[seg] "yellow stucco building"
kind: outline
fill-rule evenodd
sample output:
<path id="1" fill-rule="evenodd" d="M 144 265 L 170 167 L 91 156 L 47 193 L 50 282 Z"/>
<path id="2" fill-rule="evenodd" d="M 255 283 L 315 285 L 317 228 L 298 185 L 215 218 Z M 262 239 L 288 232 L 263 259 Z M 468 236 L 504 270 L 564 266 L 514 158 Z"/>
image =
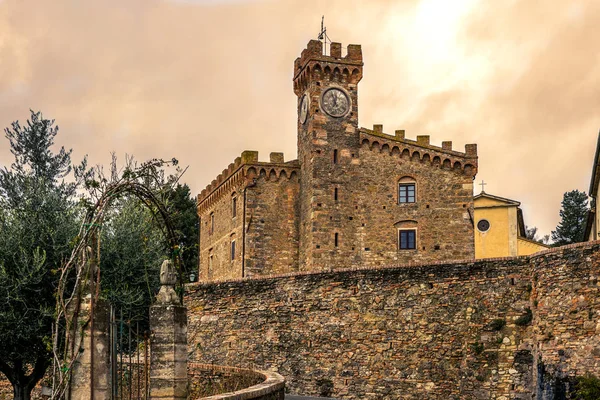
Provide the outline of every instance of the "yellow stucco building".
<path id="1" fill-rule="evenodd" d="M 545 250 L 548 246 L 526 238 L 525 226 L 522 211 L 519 207 L 520 202 L 488 194 L 482 191 L 479 195 L 474 197 L 475 249 L 475 259 L 526 255 Z"/>

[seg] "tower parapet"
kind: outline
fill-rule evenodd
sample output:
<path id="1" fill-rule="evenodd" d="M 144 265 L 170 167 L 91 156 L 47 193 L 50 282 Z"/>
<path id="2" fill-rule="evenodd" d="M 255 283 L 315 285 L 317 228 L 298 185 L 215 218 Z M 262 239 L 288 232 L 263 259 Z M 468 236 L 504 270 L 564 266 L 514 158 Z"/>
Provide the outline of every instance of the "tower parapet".
<path id="1" fill-rule="evenodd" d="M 363 62 L 361 45 L 352 44 L 348 45 L 346 55 L 342 58 L 342 44 L 335 42 L 330 44 L 330 55 L 325 55 L 323 49 L 323 43 L 318 40 L 310 40 L 306 48 L 302 51 L 301 56 L 296 59 L 294 63 L 294 93 L 299 96 L 306 91 L 311 81 L 318 81 L 322 79 L 331 80 L 336 80 L 353 84 L 357 84 L 362 78 L 362 72 Z"/>

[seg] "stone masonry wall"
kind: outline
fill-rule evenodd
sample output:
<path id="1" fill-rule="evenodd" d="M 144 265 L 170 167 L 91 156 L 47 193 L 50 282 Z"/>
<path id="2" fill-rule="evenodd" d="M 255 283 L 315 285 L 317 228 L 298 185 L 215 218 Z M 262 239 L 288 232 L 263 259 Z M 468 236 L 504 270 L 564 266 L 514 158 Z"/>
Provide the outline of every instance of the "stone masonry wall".
<path id="1" fill-rule="evenodd" d="M 258 152 L 246 150 L 198 196 L 197 210 L 200 220 L 199 253 L 199 281 L 208 281 L 298 271 L 299 228 L 299 165 L 296 160 L 285 162 L 283 153 L 270 153 L 268 162 L 260 162 Z"/>
<path id="2" fill-rule="evenodd" d="M 200 240 L 199 281 L 206 281 L 216 279 L 230 279 L 242 277 L 242 252 L 243 194 L 244 180 L 230 189 L 200 215 Z M 236 239 L 236 252 L 235 259 L 231 259 L 231 239 Z M 236 217 L 233 216 L 233 196 L 236 196 Z M 214 227 L 211 221 L 211 215 L 214 215 Z M 209 261 L 212 254 L 212 263 Z"/>
<path id="3" fill-rule="evenodd" d="M 597 244 L 565 249 L 556 253 L 550 252 L 533 258 L 532 307 L 534 317 L 534 331 L 533 342 L 538 356 L 536 360 L 536 382 L 540 395 L 539 399 L 552 399 L 560 393 L 566 393 L 572 386 L 574 377 L 589 372 L 600 377 L 600 288 L 597 283 L 600 276 L 600 253 Z"/>
<path id="4" fill-rule="evenodd" d="M 298 197 L 300 188 L 298 172 L 293 171 L 289 176 L 283 171 L 279 177 L 274 173 L 269 173 L 263 169 L 257 177 L 255 185 L 247 189 L 246 222 L 245 276 L 269 275 L 298 271 L 299 227 L 299 206 Z"/>
<path id="5" fill-rule="evenodd" d="M 285 377 L 291 392 L 309 395 L 326 395 L 348 399 L 530 399 L 538 393 L 553 391 L 552 382 L 587 371 L 600 375 L 598 276 L 600 272 L 600 244 L 596 242 L 549 251 L 537 256 L 446 264 L 355 269 L 189 285 L 186 301 L 190 311 L 188 344 L 192 360 L 206 363 L 275 370 Z"/>
<path id="6" fill-rule="evenodd" d="M 356 238 L 342 238 L 343 244 L 355 246 L 361 252 L 361 266 L 391 265 L 395 263 L 399 265 L 411 262 L 429 262 L 443 260 L 456 260 L 474 258 L 474 238 L 471 216 L 473 215 L 472 176 L 459 170 L 433 163 L 429 158 L 421 160 L 410 156 L 408 151 L 401 153 L 398 147 L 393 147 L 373 140 L 374 144 L 366 142 L 361 146 L 359 154 L 360 166 L 356 169 L 355 185 L 343 188 L 342 196 L 352 196 L 358 210 L 347 210 L 349 217 L 353 216 L 358 226 Z M 398 204 L 398 181 L 404 177 L 412 178 L 416 183 L 416 202 Z M 404 227 L 416 228 L 416 250 L 399 250 L 398 245 L 398 229 Z"/>

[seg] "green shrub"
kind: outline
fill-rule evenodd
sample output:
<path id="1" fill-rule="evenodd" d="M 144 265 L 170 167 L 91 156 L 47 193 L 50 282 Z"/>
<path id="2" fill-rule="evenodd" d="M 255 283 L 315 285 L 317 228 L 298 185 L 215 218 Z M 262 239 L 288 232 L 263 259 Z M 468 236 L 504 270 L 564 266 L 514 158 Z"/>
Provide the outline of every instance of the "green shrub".
<path id="1" fill-rule="evenodd" d="M 584 375 L 586 376 L 581 376 L 577 377 L 577 382 L 575 386 L 575 390 L 572 397 L 576 400 L 596 400 L 600 399 L 600 379 L 596 376 L 589 374 Z"/>

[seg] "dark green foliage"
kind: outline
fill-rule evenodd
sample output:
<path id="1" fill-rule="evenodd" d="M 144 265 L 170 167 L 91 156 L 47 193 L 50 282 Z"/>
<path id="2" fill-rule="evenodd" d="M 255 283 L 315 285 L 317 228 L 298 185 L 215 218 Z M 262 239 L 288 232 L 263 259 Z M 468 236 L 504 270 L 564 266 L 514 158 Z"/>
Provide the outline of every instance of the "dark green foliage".
<path id="1" fill-rule="evenodd" d="M 585 225 L 589 208 L 588 205 L 588 197 L 585 193 L 576 190 L 565 193 L 562 202 L 562 206 L 560 213 L 561 220 L 557 226 L 555 231 L 552 231 L 553 246 L 560 246 L 584 241 Z"/>
<path id="2" fill-rule="evenodd" d="M 594 375 L 588 374 L 584 376 L 577 377 L 577 381 L 573 395 L 572 399 L 579 400 L 600 400 L 600 379 Z"/>
<path id="3" fill-rule="evenodd" d="M 70 184 L 63 180 L 73 172 L 70 156 L 71 152 L 61 148 L 55 154 L 51 148 L 58 130 L 50 120 L 44 119 L 40 113 L 31 112 L 31 118 L 25 127 L 16 122 L 4 131 L 15 160 L 11 166 L 0 169 L 0 370 L 11 382 L 15 391 L 15 398 L 29 398 L 31 390 L 43 375 L 51 360 L 51 327 L 54 320 L 55 300 L 54 295 L 62 262 L 70 254 L 70 244 L 77 231 L 77 211 L 73 201 L 79 181 L 70 179 Z M 77 179 L 85 170 L 85 163 L 74 170 Z"/>
<path id="4" fill-rule="evenodd" d="M 182 267 L 183 279 L 186 283 L 189 279 L 189 272 L 195 271 L 197 278 L 198 260 L 198 244 L 199 240 L 198 235 L 199 230 L 196 203 L 196 199 L 191 195 L 190 190 L 187 184 L 183 185 L 179 184 L 170 193 L 167 197 L 167 206 L 170 212 L 171 221 L 174 227 L 180 247 L 181 255 L 183 264 Z"/>
<path id="5" fill-rule="evenodd" d="M 526 238 L 530 240 L 536 240 L 536 237 L 538 229 L 537 227 L 530 227 L 526 226 L 525 228 L 526 234 Z"/>
<path id="6" fill-rule="evenodd" d="M 115 204 L 102 229 L 101 244 L 101 285 L 103 294 L 115 308 L 118 317 L 122 314 L 125 320 L 140 322 L 140 330 L 148 329 L 148 308 L 151 304 L 159 288 L 159 274 L 161 262 L 168 257 L 168 243 L 148 208 L 135 198 L 128 198 Z"/>
<path id="7" fill-rule="evenodd" d="M 525 309 L 525 314 L 521 316 L 515 320 L 515 324 L 519 326 L 525 326 L 529 324 L 530 324 L 533 319 L 533 314 L 531 309 L 529 308 Z"/>
<path id="8" fill-rule="evenodd" d="M 525 235 L 526 239 L 532 240 L 543 244 L 548 244 L 548 243 L 550 239 L 550 235 L 544 235 L 543 237 L 539 238 L 537 237 L 538 229 L 537 227 L 531 227 L 525 226 Z"/>
<path id="9" fill-rule="evenodd" d="M 172 256 L 168 241 L 166 237 L 162 220 L 153 215 L 153 211 L 135 197 L 128 197 L 114 203 L 111 211 L 103 226 L 101 245 L 102 290 L 104 295 L 115 308 L 117 319 L 121 316 L 128 322 L 139 323 L 140 333 L 149 328 L 148 311 L 159 288 L 159 272 L 162 261 Z M 182 270 L 183 283 L 189 281 L 189 271 L 197 271 L 197 231 L 196 204 L 187 185 L 178 185 L 173 189 L 166 188 L 165 203 L 169 213 L 183 261 Z"/>
<path id="10" fill-rule="evenodd" d="M 495 331 L 500 331 L 506 324 L 506 320 L 504 319 L 494 319 L 489 325 L 490 329 L 494 330 Z"/>

